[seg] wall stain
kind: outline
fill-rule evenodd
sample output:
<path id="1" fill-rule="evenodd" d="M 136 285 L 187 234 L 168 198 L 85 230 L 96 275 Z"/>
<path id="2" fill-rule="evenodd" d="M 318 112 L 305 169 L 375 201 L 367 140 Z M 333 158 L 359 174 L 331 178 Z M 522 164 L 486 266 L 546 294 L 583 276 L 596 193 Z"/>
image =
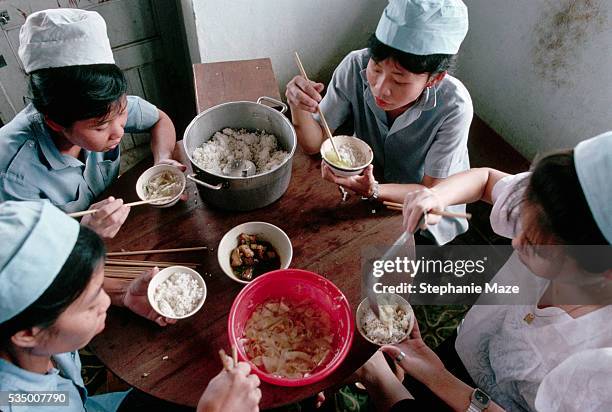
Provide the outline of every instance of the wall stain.
<path id="1" fill-rule="evenodd" d="M 576 61 L 577 52 L 587 42 L 592 34 L 603 31 L 608 21 L 608 16 L 601 6 L 601 0 L 547 0 L 546 7 L 535 29 L 535 41 L 532 50 L 532 54 L 535 72 L 542 78 L 552 83 L 558 87 L 568 87 L 573 85 L 575 80 L 573 68 L 580 63 Z"/>

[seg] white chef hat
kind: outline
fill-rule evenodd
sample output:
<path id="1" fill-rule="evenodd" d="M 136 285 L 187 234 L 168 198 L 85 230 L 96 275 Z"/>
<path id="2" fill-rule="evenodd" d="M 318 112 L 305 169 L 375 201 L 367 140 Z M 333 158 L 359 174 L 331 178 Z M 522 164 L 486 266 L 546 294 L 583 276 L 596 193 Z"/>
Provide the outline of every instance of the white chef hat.
<path id="1" fill-rule="evenodd" d="M 21 312 L 37 300 L 51 284 L 63 266 L 76 244 L 80 228 L 78 222 L 70 217 L 47 201 L 33 201 L 21 202 L 7 201 L 0 204 L 0 236 L 2 243 L 0 250 L 0 323 L 12 318 Z"/>
<path id="2" fill-rule="evenodd" d="M 417 55 L 446 54 L 456 54 L 468 31 L 468 9 L 461 0 L 390 0 L 381 17 L 376 30 L 376 38 L 383 43 L 393 48 L 409 53 Z"/>
<path id="3" fill-rule="evenodd" d="M 581 142 L 574 148 L 574 163 L 581 186 L 596 224 L 609 243 L 612 244 L 612 130 L 610 131 Z"/>
<path id="4" fill-rule="evenodd" d="M 19 38 L 20 42 L 18 53 L 26 72 L 30 73 L 39 69 L 80 65 L 101 64 L 111 64 L 115 63 L 107 34 L 105 21 L 97 12 L 74 9 L 59 8 L 40 11 L 29 15 L 20 30 Z"/>

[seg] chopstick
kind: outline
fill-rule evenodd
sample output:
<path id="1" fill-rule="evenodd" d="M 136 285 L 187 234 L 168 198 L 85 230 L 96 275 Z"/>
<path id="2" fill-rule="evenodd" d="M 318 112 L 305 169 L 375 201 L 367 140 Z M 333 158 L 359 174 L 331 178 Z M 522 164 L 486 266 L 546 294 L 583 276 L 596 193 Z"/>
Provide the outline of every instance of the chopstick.
<path id="1" fill-rule="evenodd" d="M 205 246 L 198 247 L 177 248 L 171 249 L 157 249 L 136 251 L 116 252 L 111 252 L 107 253 L 107 256 L 125 256 L 145 254 L 160 254 L 167 253 L 182 252 L 202 250 L 206 250 L 209 248 Z"/>
<path id="2" fill-rule="evenodd" d="M 143 200 L 135 202 L 127 203 L 123 206 L 127 206 L 131 207 L 157 202 L 161 202 L 169 200 L 175 196 L 164 196 L 166 197 L 154 198 L 156 199 Z M 68 216 L 76 218 L 77 217 L 81 217 L 87 215 L 93 214 L 99 211 L 99 209 L 93 209 L 77 212 L 69 213 Z"/>
<path id="3" fill-rule="evenodd" d="M 222 348 L 218 352 L 221 359 L 221 361 L 225 370 L 228 371 L 235 367 L 238 363 L 237 354 L 237 350 L 236 346 L 232 345 L 232 357 L 230 358 Z M 230 362 L 231 360 L 232 364 L 230 366 Z"/>
<path id="4" fill-rule="evenodd" d="M 469 219 L 472 217 L 471 213 L 460 213 L 436 210 L 432 209 L 427 212 L 428 214 L 432 214 L 447 217 L 453 217 Z M 389 210 L 403 211 L 403 205 L 400 203 L 392 202 L 388 201 L 384 201 L 383 203 Z"/>
<path id="5" fill-rule="evenodd" d="M 234 366 L 235 367 L 238 363 L 237 354 L 237 350 L 236 346 L 232 345 L 232 358 Z"/>
<path id="6" fill-rule="evenodd" d="M 333 137 L 323 113 L 321 110 L 319 105 L 317 105 L 317 110 L 320 116 L 323 126 L 328 137 L 329 138 L 335 153 L 338 159 L 340 160 L 342 159 L 338 151 L 334 142 Z M 301 61 L 299 55 L 296 50 L 295 54 L 295 58 L 296 62 L 301 74 L 307 81 L 309 80 Z"/>
<path id="7" fill-rule="evenodd" d="M 188 262 L 178 262 L 156 261 L 145 261 L 141 260 L 121 259 L 107 259 L 105 264 L 109 266 L 112 265 L 133 266 L 152 267 L 157 266 L 161 267 L 178 266 L 184 266 L 194 268 L 198 265 L 196 263 Z"/>

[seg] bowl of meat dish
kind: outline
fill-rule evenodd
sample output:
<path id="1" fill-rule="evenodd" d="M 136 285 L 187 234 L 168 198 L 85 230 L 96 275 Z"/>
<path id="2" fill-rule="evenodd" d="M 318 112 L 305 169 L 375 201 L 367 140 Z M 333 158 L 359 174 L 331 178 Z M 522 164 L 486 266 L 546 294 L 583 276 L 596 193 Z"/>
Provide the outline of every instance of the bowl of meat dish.
<path id="1" fill-rule="evenodd" d="M 282 269 L 262 275 L 242 289 L 233 302 L 228 318 L 228 334 L 230 343 L 236 347 L 240 360 L 250 362 L 253 371 L 264 381 L 281 386 L 298 386 L 307 385 L 320 381 L 336 370 L 348 354 L 354 334 L 354 324 L 351 306 L 342 292 L 329 280 L 315 273 L 297 269 Z"/>
<path id="2" fill-rule="evenodd" d="M 368 299 L 366 297 L 359 305 L 356 312 L 356 325 L 359 332 L 367 341 L 376 345 L 396 344 L 406 339 L 410 334 L 414 325 L 415 319 L 414 313 L 412 307 L 405 299 L 398 295 L 394 294 L 378 294 L 377 299 L 379 310 L 379 317 L 376 316 L 370 306 Z"/>
<path id="3" fill-rule="evenodd" d="M 333 173 L 339 176 L 352 176 L 361 174 L 366 167 L 373 161 L 373 152 L 369 145 L 360 139 L 353 136 L 340 135 L 332 137 L 340 158 L 339 158 L 335 151 L 329 138 L 324 141 L 320 149 L 321 156 L 326 164 L 332 169 Z"/>
<path id="4" fill-rule="evenodd" d="M 151 206 L 161 208 L 171 207 L 177 203 L 186 186 L 186 178 L 182 171 L 176 167 L 170 165 L 160 164 L 147 169 L 138 179 L 136 185 L 137 196 L 142 200 L 148 200 L 160 198 L 165 198 L 163 201 L 150 203 Z"/>
<path id="5" fill-rule="evenodd" d="M 245 284 L 250 282 L 257 277 L 267 272 L 275 270 L 288 268 L 291 262 L 293 253 L 291 242 L 289 238 L 283 230 L 272 224 L 264 222 L 247 222 L 233 228 L 224 235 L 217 248 L 217 255 L 219 264 L 224 273 L 234 281 Z"/>

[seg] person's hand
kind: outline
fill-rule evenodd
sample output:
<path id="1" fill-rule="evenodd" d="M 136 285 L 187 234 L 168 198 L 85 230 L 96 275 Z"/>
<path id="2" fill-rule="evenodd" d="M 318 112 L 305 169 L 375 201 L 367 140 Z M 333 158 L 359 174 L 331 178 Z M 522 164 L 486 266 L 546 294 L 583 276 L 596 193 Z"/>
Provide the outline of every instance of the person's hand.
<path id="1" fill-rule="evenodd" d="M 406 231 L 413 233 L 418 229 L 426 229 L 428 225 L 434 225 L 440 222 L 442 216 L 426 213 L 432 210 L 444 210 L 446 206 L 441 201 L 434 189 L 425 188 L 423 189 L 407 193 L 404 200 L 403 207 L 403 225 Z M 420 220 L 424 216 L 423 223 L 419 226 Z"/>
<path id="2" fill-rule="evenodd" d="M 122 300 L 124 306 L 139 315 L 155 322 L 161 326 L 165 326 L 169 324 L 173 324 L 178 321 L 175 319 L 167 318 L 160 315 L 151 307 L 148 299 L 147 292 L 148 286 L 153 276 L 159 272 L 158 268 L 157 267 L 144 271 L 140 276 L 131 281 L 126 290 Z"/>
<path id="3" fill-rule="evenodd" d="M 301 76 L 295 76 L 287 85 L 285 94 L 287 98 L 287 101 L 292 110 L 297 109 L 307 111 L 313 113 L 317 111 L 318 104 L 322 98 L 320 94 L 324 88 L 324 84 L 307 80 Z"/>
<path id="4" fill-rule="evenodd" d="M 379 385 L 380 382 L 391 379 L 396 379 L 401 382 L 404 378 L 404 371 L 401 367 L 396 365 L 394 371 L 389 365 L 382 351 L 378 350 L 370 357 L 366 363 L 359 368 L 349 379 L 350 382 L 361 382 L 366 388 Z"/>
<path id="5" fill-rule="evenodd" d="M 369 197 L 373 194 L 374 186 L 376 182 L 373 173 L 373 165 L 368 165 L 361 175 L 355 176 L 343 177 L 335 175 L 330 167 L 322 160 L 321 169 L 322 178 L 326 180 L 337 184 L 363 197 Z"/>
<path id="6" fill-rule="evenodd" d="M 209 382 L 199 401 L 197 408 L 197 412 L 255 412 L 259 410 L 258 404 L 261 399 L 262 394 L 259 388 L 260 381 L 257 375 L 250 374 L 251 369 L 248 363 L 240 361 L 237 365 L 229 370 L 223 370 Z"/>
<path id="7" fill-rule="evenodd" d="M 176 167 L 183 172 L 186 170 L 186 166 L 179 162 L 179 161 L 169 158 L 164 158 L 166 159 L 161 159 L 155 164 L 163 164 L 170 165 Z"/>
<path id="8" fill-rule="evenodd" d="M 409 338 L 395 345 L 386 345 L 381 347 L 381 351 L 387 354 L 409 374 L 416 379 L 428 386 L 435 381 L 440 374 L 446 370 L 443 363 L 433 350 L 428 347 L 422 339 L 417 322 L 415 322 L 414 326 Z"/>
<path id="9" fill-rule="evenodd" d="M 113 238 L 119 230 L 126 219 L 130 211 L 130 207 L 125 206 L 122 199 L 116 199 L 112 196 L 91 206 L 88 210 L 97 209 L 97 212 L 83 217 L 81 221 L 82 225 L 86 226 L 94 231 L 103 238 Z"/>

